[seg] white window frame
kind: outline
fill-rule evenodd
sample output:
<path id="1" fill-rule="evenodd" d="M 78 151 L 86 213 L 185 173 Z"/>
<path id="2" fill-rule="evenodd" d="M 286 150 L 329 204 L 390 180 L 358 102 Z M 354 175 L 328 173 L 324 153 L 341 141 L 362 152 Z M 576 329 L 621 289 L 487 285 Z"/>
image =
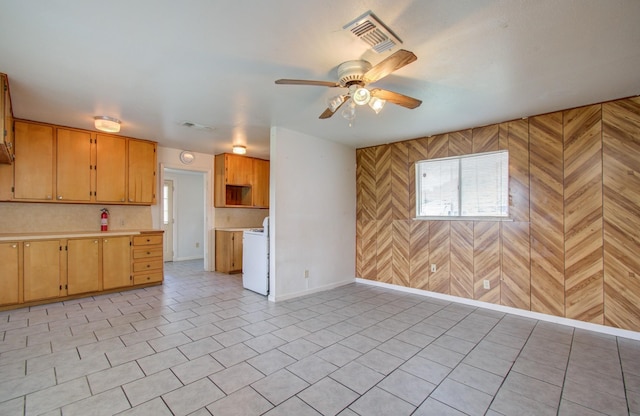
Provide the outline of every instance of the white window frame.
<path id="1" fill-rule="evenodd" d="M 415 166 L 416 220 L 460 220 L 467 221 L 471 220 L 490 221 L 513 221 L 509 216 L 509 154 L 507 150 L 500 151 L 470 154 L 466 155 L 416 161 Z M 462 163 L 463 159 L 478 157 L 483 157 L 492 154 L 506 154 L 506 161 L 504 167 L 503 176 L 496 177 L 496 182 L 501 182 L 507 187 L 503 189 L 504 215 L 462 215 L 463 197 L 461 190 L 463 178 L 462 171 Z M 446 215 L 440 216 L 426 215 L 422 215 L 422 190 L 421 165 L 440 163 L 449 160 L 458 160 L 458 167 L 457 188 L 453 190 L 457 195 L 457 215 Z M 451 204 L 455 207 L 455 202 Z"/>

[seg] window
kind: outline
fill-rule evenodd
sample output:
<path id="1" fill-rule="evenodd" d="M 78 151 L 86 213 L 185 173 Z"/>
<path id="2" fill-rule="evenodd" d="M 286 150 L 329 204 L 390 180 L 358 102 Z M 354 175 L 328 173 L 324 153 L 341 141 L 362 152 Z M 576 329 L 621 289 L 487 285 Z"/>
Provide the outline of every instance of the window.
<path id="1" fill-rule="evenodd" d="M 416 162 L 416 191 L 417 217 L 445 217 L 441 219 L 467 218 L 487 218 L 503 219 L 508 217 L 508 151 L 500 151 L 455 157 L 427 160 Z"/>

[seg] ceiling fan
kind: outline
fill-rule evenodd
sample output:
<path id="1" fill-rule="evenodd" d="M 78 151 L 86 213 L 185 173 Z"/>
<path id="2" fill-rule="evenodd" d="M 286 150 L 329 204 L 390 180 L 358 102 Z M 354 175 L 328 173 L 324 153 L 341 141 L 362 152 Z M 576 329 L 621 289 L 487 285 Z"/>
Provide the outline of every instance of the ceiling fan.
<path id="1" fill-rule="evenodd" d="M 348 88 L 347 92 L 336 96 L 330 99 L 328 108 L 320 115 L 320 119 L 330 118 L 342 105 L 348 102 L 347 108 L 343 109 L 343 116 L 351 122 L 355 117 L 355 106 L 368 104 L 377 114 L 387 101 L 406 108 L 413 109 L 421 105 L 422 101 L 399 93 L 378 88 L 367 88 L 368 84 L 374 83 L 395 71 L 413 62 L 417 59 L 416 55 L 409 51 L 400 49 L 373 67 L 367 60 L 355 60 L 344 62 L 337 67 L 339 82 L 289 79 L 279 79 L 274 82 L 280 85 L 305 85 Z"/>

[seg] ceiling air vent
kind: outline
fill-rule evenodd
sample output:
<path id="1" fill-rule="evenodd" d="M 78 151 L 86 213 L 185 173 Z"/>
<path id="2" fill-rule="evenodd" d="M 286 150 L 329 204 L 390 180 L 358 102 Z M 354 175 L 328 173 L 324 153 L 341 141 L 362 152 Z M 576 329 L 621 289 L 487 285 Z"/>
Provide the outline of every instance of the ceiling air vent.
<path id="1" fill-rule="evenodd" d="M 179 123 L 181 126 L 193 129 L 200 130 L 208 130 L 206 131 L 214 130 L 214 128 L 210 126 L 200 124 L 188 121 L 184 121 Z"/>
<path id="2" fill-rule="evenodd" d="M 370 46 L 375 52 L 380 53 L 393 49 L 397 45 L 403 43 L 389 28 L 374 15 L 372 11 L 369 11 L 345 25 L 342 29 L 347 29 Z"/>

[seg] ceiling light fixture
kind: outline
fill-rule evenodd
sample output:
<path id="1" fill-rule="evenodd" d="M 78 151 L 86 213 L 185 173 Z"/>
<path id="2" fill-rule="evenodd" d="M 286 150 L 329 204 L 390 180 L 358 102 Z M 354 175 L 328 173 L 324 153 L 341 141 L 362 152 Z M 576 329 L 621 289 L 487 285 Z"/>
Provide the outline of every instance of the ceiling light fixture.
<path id="1" fill-rule="evenodd" d="M 94 124 L 96 129 L 104 132 L 115 133 L 120 132 L 120 120 L 111 117 L 105 116 L 94 116 Z"/>
<path id="2" fill-rule="evenodd" d="M 371 98 L 368 103 L 371 109 L 377 114 L 382 110 L 386 102 L 386 100 L 380 99 L 376 97 L 371 97 Z"/>
<path id="3" fill-rule="evenodd" d="M 240 145 L 233 145 L 233 146 L 232 150 L 234 154 L 237 154 L 242 155 L 246 154 L 246 146 Z"/>
<path id="4" fill-rule="evenodd" d="M 332 112 L 334 112 L 343 104 L 345 96 L 341 95 L 337 95 L 328 99 L 328 106 Z"/>
<path id="5" fill-rule="evenodd" d="M 370 102 L 371 96 L 369 90 L 363 87 L 359 87 L 355 89 L 355 90 L 352 94 L 352 98 L 354 103 L 358 105 L 364 105 Z"/>

